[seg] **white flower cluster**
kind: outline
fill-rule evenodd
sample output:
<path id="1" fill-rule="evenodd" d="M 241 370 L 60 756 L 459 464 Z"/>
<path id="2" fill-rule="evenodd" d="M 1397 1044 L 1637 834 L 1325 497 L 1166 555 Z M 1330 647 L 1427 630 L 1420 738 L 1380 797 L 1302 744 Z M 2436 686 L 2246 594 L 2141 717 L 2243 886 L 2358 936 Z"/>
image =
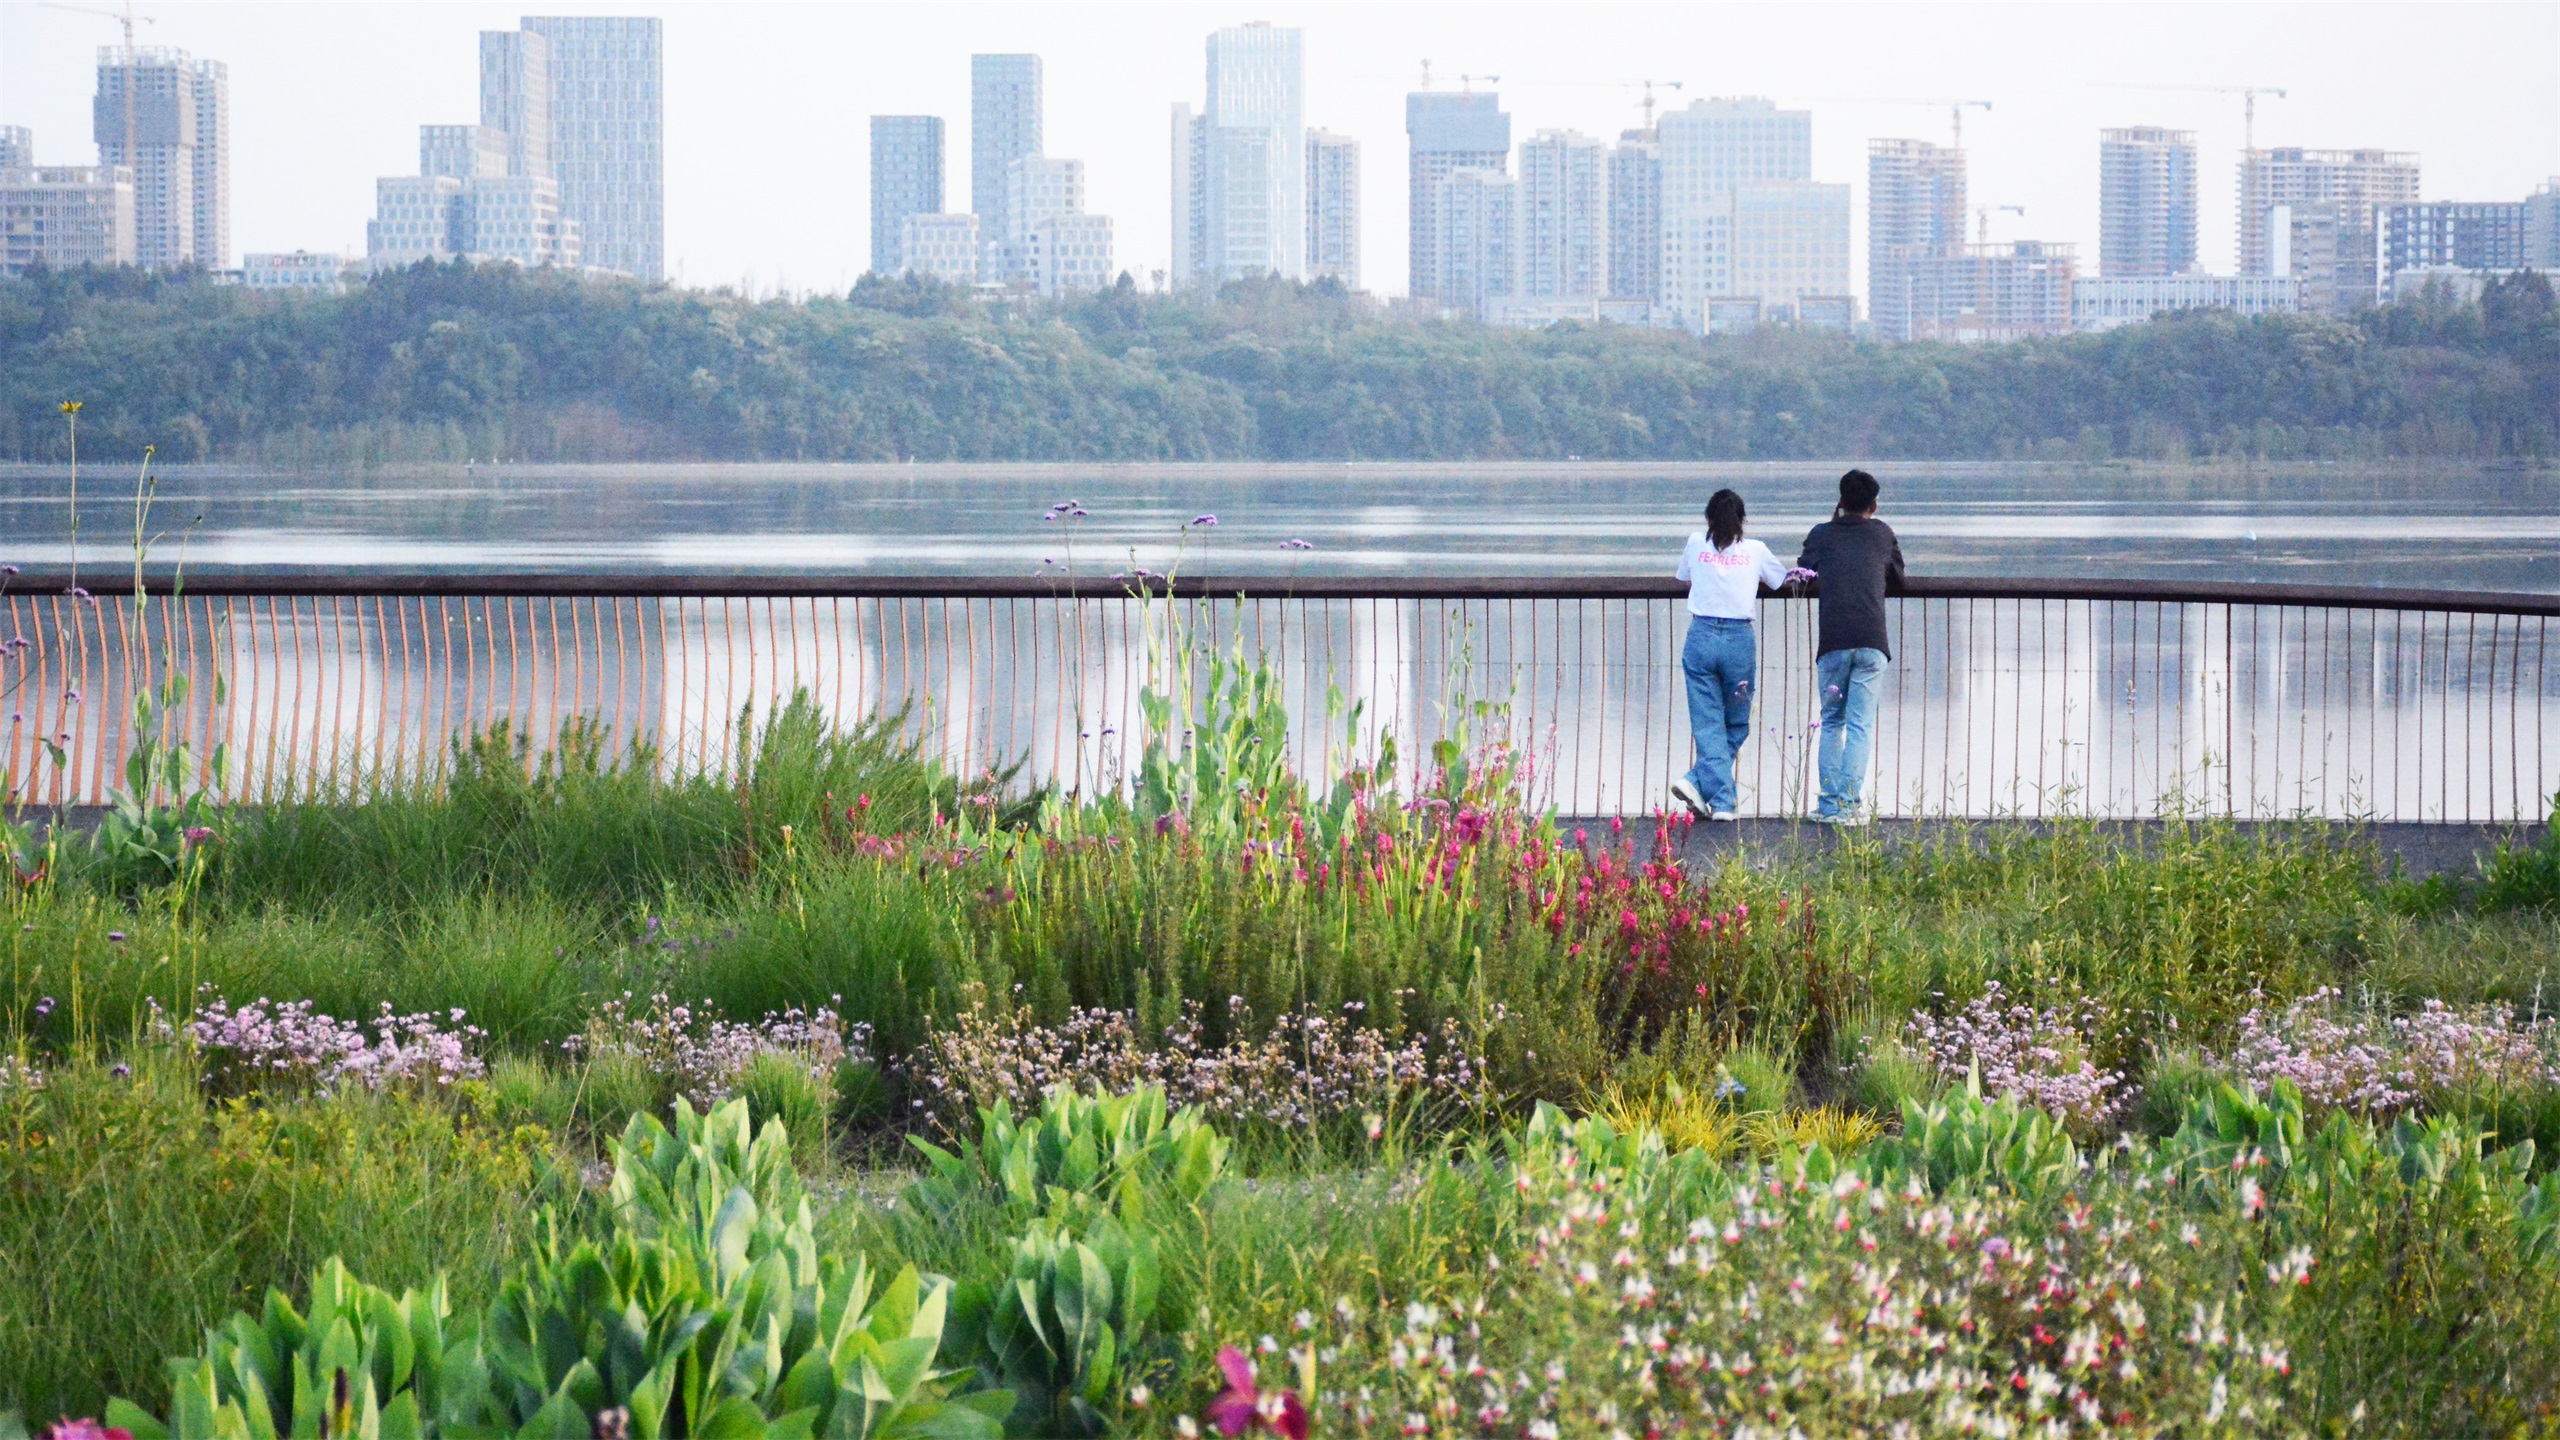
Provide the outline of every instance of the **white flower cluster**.
<path id="1" fill-rule="evenodd" d="M 208 992 L 200 997 L 195 1017 L 182 1028 L 206 1062 L 206 1081 L 220 1089 L 252 1089 L 273 1081 L 308 1084 L 325 1092 L 350 1079 L 374 1091 L 410 1079 L 443 1087 L 484 1074 L 486 1066 L 471 1052 L 486 1032 L 463 1023 L 466 1011 L 453 1008 L 443 1020 L 426 1013 L 399 1015 L 385 1001 L 370 1029 L 317 1012 L 310 1001 L 275 1003 L 264 997 L 235 1008 L 225 998 Z"/>
<path id="2" fill-rule="evenodd" d="M 1033 1108 L 1053 1085 L 1122 1094 L 1148 1084 L 1162 1086 L 1174 1106 L 1197 1106 L 1213 1118 L 1301 1129 L 1363 1111 L 1382 1111 L 1412 1099 L 1478 1103 L 1486 1082 L 1482 1056 L 1470 1051 L 1454 1019 L 1433 1035 L 1395 1039 L 1356 1022 L 1364 1007 L 1351 1001 L 1339 1015 L 1310 1010 L 1282 1014 L 1260 1039 L 1235 1039 L 1212 1049 L 1195 1005 L 1165 1030 L 1157 1047 L 1142 1045 L 1133 1014 L 1101 1008 L 1075 1011 L 1059 1026 L 1038 1026 L 1019 1009 L 998 1020 L 976 1006 L 933 1035 L 914 1063 L 921 1107 L 929 1104 L 949 1121 L 964 1123 L 977 1110 L 1003 1098 L 1018 1111 Z M 1229 1002 L 1241 1019 L 1242 999 Z"/>
<path id="3" fill-rule="evenodd" d="M 813 1078 L 827 1084 L 841 1062 L 868 1063 L 872 1031 L 867 1024 L 847 1025 L 831 1004 L 810 1012 L 794 1007 L 751 1024 L 721 1019 L 705 1001 L 702 1008 L 672 1003 L 665 994 L 652 994 L 644 1011 L 634 1013 L 629 994 L 605 1004 L 582 1032 L 563 1043 L 571 1055 L 621 1054 L 635 1058 L 650 1072 L 672 1082 L 691 1103 L 704 1108 L 730 1098 L 744 1072 L 761 1056 L 779 1053 L 806 1067 Z"/>
<path id="4" fill-rule="evenodd" d="M 2512 1007 L 2499 1003 L 2461 1011 L 2430 998 L 2412 1015 L 2341 1012 L 2339 990 L 2324 987 L 2275 1012 L 2255 1007 L 2239 1021 L 2240 1042 L 2226 1063 L 2247 1085 L 2263 1093 L 2279 1080 L 2290 1083 L 2310 1106 L 2380 1113 L 2402 1110 L 2449 1091 L 2560 1086 L 2560 1023 L 2547 1016 L 2519 1025 Z"/>
<path id="5" fill-rule="evenodd" d="M 2092 1034 L 2099 1018 L 2097 1003 L 2089 999 L 2072 1006 L 2041 1008 L 2010 1002 L 1999 982 L 1992 981 L 1981 996 L 1944 1019 L 1916 1011 L 1905 1025 L 1906 1040 L 1923 1052 L 1943 1075 L 1958 1079 L 1973 1071 L 1986 1095 L 2012 1094 L 2073 1124 L 2093 1129 L 2107 1122 L 2122 1103 L 2126 1080 L 2122 1072 L 2101 1070 L 2090 1058 Z"/>

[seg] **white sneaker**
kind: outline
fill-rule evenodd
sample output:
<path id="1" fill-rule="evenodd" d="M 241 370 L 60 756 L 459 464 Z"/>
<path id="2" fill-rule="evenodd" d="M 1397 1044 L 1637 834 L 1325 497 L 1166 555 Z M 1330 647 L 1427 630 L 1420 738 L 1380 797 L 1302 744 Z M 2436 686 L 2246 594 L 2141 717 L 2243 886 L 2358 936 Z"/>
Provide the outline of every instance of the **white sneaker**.
<path id="1" fill-rule="evenodd" d="M 1710 815 L 1710 809 L 1700 792 L 1684 775 L 1673 780 L 1670 786 L 1672 796 L 1688 809 L 1694 817 L 1705 818 Z"/>
<path id="2" fill-rule="evenodd" d="M 1736 813 L 1729 810 L 1718 810 L 1712 813 L 1712 820 L 1719 822 L 1731 822 L 1737 819 Z"/>

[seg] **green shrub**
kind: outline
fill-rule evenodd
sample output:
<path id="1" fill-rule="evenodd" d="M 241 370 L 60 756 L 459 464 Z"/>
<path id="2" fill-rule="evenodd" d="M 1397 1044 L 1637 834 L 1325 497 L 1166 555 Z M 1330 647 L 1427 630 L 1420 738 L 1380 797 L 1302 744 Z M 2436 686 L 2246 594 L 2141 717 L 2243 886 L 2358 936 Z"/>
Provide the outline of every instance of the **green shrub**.
<path id="1" fill-rule="evenodd" d="M 2554 794 L 2552 811 L 2540 840 L 2530 847 L 2514 847 L 2502 842 L 2483 866 L 2478 902 L 2483 910 L 2560 909 L 2560 794 Z"/>
<path id="2" fill-rule="evenodd" d="M 949 1286 L 905 1268 L 875 1296 L 867 1263 L 820 1256 L 781 1125 L 752 1128 L 744 1101 L 734 1101 L 703 1117 L 679 1103 L 674 1131 L 640 1116 L 616 1145 L 610 1225 L 604 1238 L 568 1241 L 556 1213 L 545 1215 L 546 1241 L 475 1324 L 448 1326 L 442 1287 L 400 1298 L 354 1283 L 335 1259 L 319 1270 L 306 1318 L 273 1292 L 261 1317 L 238 1315 L 208 1335 L 202 1352 L 170 1362 L 175 1404 L 165 1426 L 146 1409 L 119 1401 L 108 1417 L 143 1438 L 234 1434 L 255 1440 L 287 1435 L 363 1434 L 593 1434 L 616 1409 L 632 1435 L 782 1434 L 992 1440 L 1015 1400 L 1002 1390 L 948 1398 L 962 1377 L 938 1369 Z"/>

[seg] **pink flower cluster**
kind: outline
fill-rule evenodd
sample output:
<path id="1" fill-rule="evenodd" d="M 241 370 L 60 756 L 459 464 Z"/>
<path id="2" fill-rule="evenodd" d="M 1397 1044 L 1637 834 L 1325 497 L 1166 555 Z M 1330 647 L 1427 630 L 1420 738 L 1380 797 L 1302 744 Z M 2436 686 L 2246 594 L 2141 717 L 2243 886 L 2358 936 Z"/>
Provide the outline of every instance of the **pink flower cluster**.
<path id="1" fill-rule="evenodd" d="M 2092 1129 L 2108 1121 L 2122 1102 L 2125 1078 L 2121 1072 L 2101 1070 L 2090 1058 L 2091 1038 L 2100 1016 L 2094 999 L 2063 1007 L 2039 1008 L 2009 1002 L 2001 984 L 1993 980 L 1980 997 L 1945 1019 L 1915 1011 L 1905 1026 L 1905 1039 L 1921 1050 L 1942 1074 L 1959 1080 L 1970 1071 L 1977 1074 L 1984 1094 L 2013 1094 L 2073 1124 Z"/>
<path id="2" fill-rule="evenodd" d="M 2291 1083 L 2309 1106 L 2381 1113 L 2405 1109 L 2449 1090 L 2560 1087 L 2560 1023 L 2546 1016 L 2518 1025 L 2513 1008 L 2500 1002 L 2460 1011 L 2432 998 L 2411 1015 L 2342 1014 L 2337 989 L 2324 987 L 2275 1012 L 2256 1006 L 2239 1021 L 2240 1042 L 2226 1062 L 2250 1088 L 2263 1092 L 2279 1079 Z"/>
<path id="3" fill-rule="evenodd" d="M 691 1102 L 704 1108 L 731 1097 L 742 1074 L 761 1056 L 780 1053 L 806 1066 L 813 1078 L 830 1083 L 836 1067 L 847 1059 L 867 1063 L 872 1029 L 867 1024 L 847 1025 L 831 1005 L 809 1012 L 794 1007 L 751 1024 L 719 1019 L 706 1000 L 701 1009 L 671 1002 L 665 994 L 652 994 L 644 1011 L 634 1013 L 629 993 L 602 1006 L 582 1034 L 563 1042 L 570 1055 L 626 1054 L 675 1086 Z"/>
<path id="4" fill-rule="evenodd" d="M 442 1021 L 428 1013 L 397 1015 L 386 1001 L 367 1035 L 365 1028 L 316 1011 L 309 1000 L 277 1004 L 264 997 L 235 1009 L 224 997 L 208 993 L 200 996 L 196 1014 L 182 1029 L 206 1061 L 206 1081 L 218 1088 L 251 1089 L 270 1082 L 305 1083 L 325 1091 L 351 1079 L 374 1091 L 409 1080 L 441 1087 L 483 1075 L 486 1066 L 471 1052 L 486 1032 L 463 1023 L 466 1011 L 453 1008 Z"/>
<path id="5" fill-rule="evenodd" d="M 1056 1085 L 1121 1094 L 1149 1084 L 1163 1087 L 1173 1106 L 1197 1106 L 1213 1118 L 1299 1129 L 1362 1111 L 1382 1111 L 1411 1099 L 1478 1104 L 1486 1083 L 1483 1058 L 1469 1050 L 1455 1020 L 1433 1035 L 1396 1040 L 1357 1021 L 1365 1006 L 1355 1000 L 1336 1016 L 1311 1009 L 1282 1014 L 1263 1037 L 1209 1046 L 1196 1005 L 1165 1029 L 1158 1046 L 1142 1045 L 1134 1015 L 1102 1008 L 1074 1011 L 1061 1026 L 1038 1026 L 1019 1010 L 997 1019 L 975 1005 L 949 1028 L 937 1030 L 913 1062 L 922 1107 L 930 1105 L 955 1124 L 1003 1098 L 1019 1112 L 1036 1108 L 1043 1093 Z M 1238 1022 L 1244 1020 L 1244 1002 L 1237 996 L 1228 1003 Z"/>

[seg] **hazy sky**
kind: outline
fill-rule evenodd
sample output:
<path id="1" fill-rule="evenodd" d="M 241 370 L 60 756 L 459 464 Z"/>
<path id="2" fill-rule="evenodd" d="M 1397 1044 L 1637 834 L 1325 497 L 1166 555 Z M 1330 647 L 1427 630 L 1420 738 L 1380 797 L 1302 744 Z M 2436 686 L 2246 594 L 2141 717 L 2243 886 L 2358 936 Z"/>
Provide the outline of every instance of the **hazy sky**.
<path id="1" fill-rule="evenodd" d="M 2560 4 L 1921 4 L 1353 3 L 742 3 L 715 4 L 550 6 L 549 13 L 654 13 L 666 20 L 667 262 L 688 283 L 840 290 L 868 264 L 868 115 L 922 112 L 947 118 L 946 203 L 968 204 L 968 56 L 974 51 L 1035 51 L 1046 59 L 1048 153 L 1086 160 L 1090 209 L 1115 216 L 1119 264 L 1143 281 L 1168 258 L 1168 104 L 1200 100 L 1205 33 L 1253 18 L 1305 28 L 1307 123 L 1357 135 L 1364 148 L 1364 279 L 1371 290 L 1401 294 L 1406 276 L 1403 99 L 1429 58 L 1438 86 L 1495 74 L 1518 139 L 1547 126 L 1610 136 L 1638 122 L 1639 81 L 1682 81 L 1685 98 L 1753 93 L 1814 110 L 1815 178 L 1853 184 L 1858 285 L 1863 293 L 1865 143 L 1871 136 L 1947 137 L 1946 96 L 1991 100 L 1964 120 L 1975 203 L 2027 207 L 1993 217 L 1992 237 L 2074 240 L 2096 261 L 2098 128 L 2156 123 L 2198 130 L 2204 156 L 2202 260 L 2217 272 L 2232 268 L 2240 97 L 2134 86 L 2271 85 L 2291 93 L 2258 102 L 2259 143 L 2418 151 L 2427 199 L 2515 199 L 2560 170 Z M 476 31 L 512 27 L 525 9 L 497 4 L 141 2 L 145 40 L 228 62 L 234 105 L 234 250 L 361 249 L 376 176 L 415 173 L 417 125 L 476 119 Z M 32 126 L 43 163 L 95 163 L 89 118 L 95 47 L 118 36 L 113 21 L 18 0 L 0 0 L 0 122 Z"/>

